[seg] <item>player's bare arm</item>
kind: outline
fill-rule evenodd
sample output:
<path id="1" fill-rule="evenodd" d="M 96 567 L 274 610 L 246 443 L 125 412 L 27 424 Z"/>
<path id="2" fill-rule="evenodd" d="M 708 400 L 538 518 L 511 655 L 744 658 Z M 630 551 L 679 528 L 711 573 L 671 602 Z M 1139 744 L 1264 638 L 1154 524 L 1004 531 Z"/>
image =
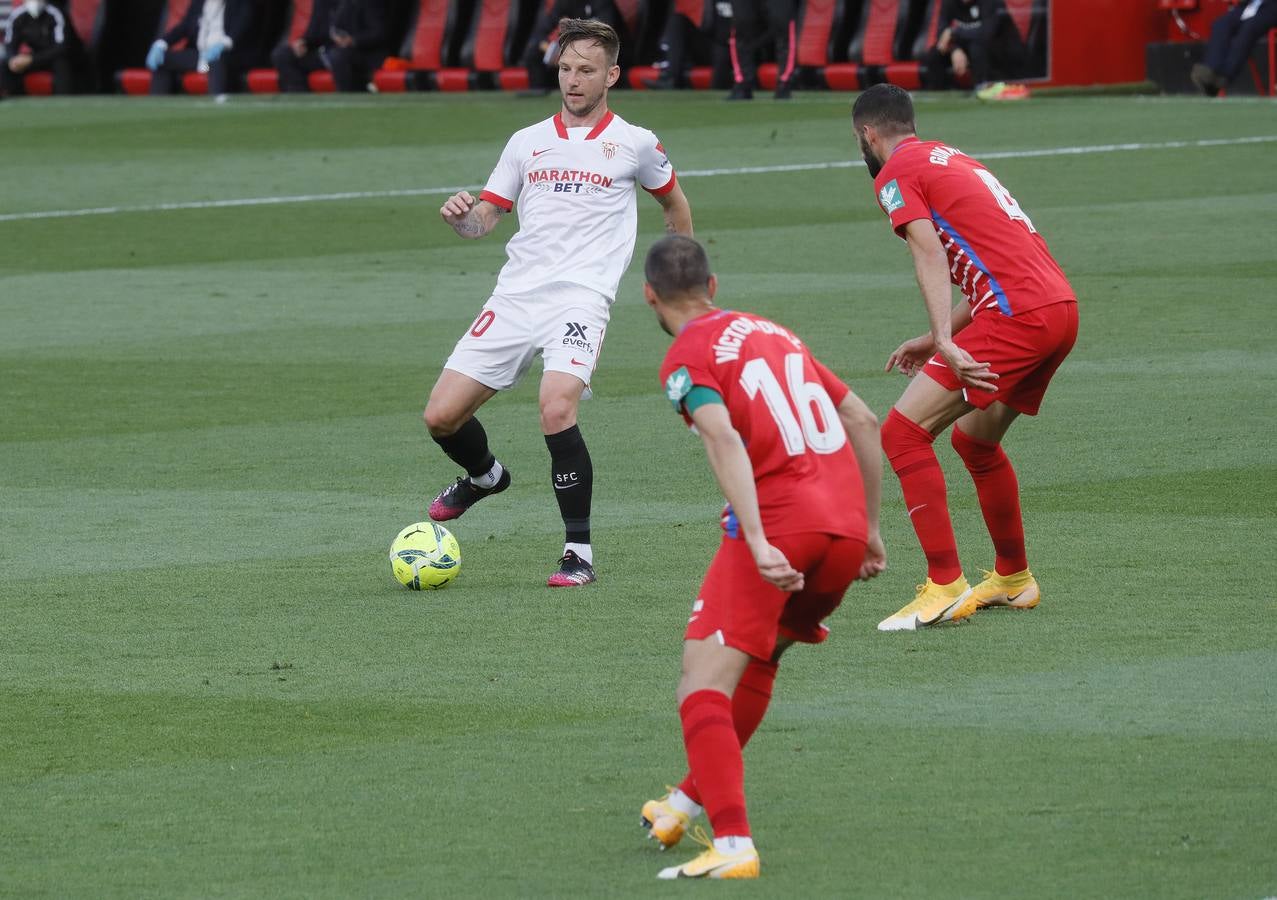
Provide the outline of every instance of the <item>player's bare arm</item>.
<path id="1" fill-rule="evenodd" d="M 741 533 L 750 549 L 762 577 L 782 590 L 797 591 L 803 589 L 804 575 L 793 568 L 782 552 L 769 543 L 763 530 L 752 466 L 740 435 L 733 426 L 726 407 L 718 403 L 707 403 L 697 408 L 692 414 L 693 421 L 704 444 L 711 468 L 740 525 Z"/>
<path id="2" fill-rule="evenodd" d="M 977 361 L 954 343 L 952 337 L 950 271 L 948 257 L 930 219 L 915 219 L 905 226 L 905 237 L 914 260 L 915 272 L 928 314 L 936 350 L 963 384 L 982 390 L 994 391 L 997 374 L 992 372 L 988 363 Z"/>
<path id="3" fill-rule="evenodd" d="M 477 239 L 485 236 L 493 230 L 504 214 L 504 210 L 486 200 L 476 200 L 468 191 L 462 191 L 449 197 L 440 209 L 441 218 L 461 237 L 467 239 Z"/>
<path id="4" fill-rule="evenodd" d="M 887 567 L 886 551 L 880 534 L 879 515 L 881 494 L 882 456 L 878 419 L 869 407 L 853 393 L 849 392 L 839 404 L 837 411 L 859 465 L 863 483 L 868 533 L 865 554 L 858 577 L 861 581 L 880 575 Z"/>
<path id="5" fill-rule="evenodd" d="M 671 191 L 656 197 L 663 209 L 666 234 L 679 234 L 689 237 L 693 237 L 693 229 L 690 205 L 680 185 L 676 183 Z"/>

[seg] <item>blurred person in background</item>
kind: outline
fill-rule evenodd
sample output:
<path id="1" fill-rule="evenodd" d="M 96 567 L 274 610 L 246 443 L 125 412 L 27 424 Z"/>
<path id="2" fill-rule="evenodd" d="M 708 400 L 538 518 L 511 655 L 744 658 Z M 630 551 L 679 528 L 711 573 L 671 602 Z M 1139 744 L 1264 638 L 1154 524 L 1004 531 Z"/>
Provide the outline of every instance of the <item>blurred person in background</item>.
<path id="1" fill-rule="evenodd" d="M 678 0 L 671 9 L 662 36 L 660 46 L 662 58 L 653 65 L 660 71 L 656 78 L 643 80 L 644 87 L 655 90 L 665 90 L 690 87 L 690 70 L 696 58 L 711 60 L 713 71 L 711 86 L 716 88 L 729 87 L 733 80 L 729 46 L 732 28 L 732 7 L 729 0 L 707 3 L 702 0 Z"/>
<path id="2" fill-rule="evenodd" d="M 190 72 L 208 73 L 208 94 L 219 97 L 229 94 L 237 85 L 244 62 L 241 58 L 244 44 L 252 31 L 254 16 L 254 3 L 250 0 L 193 0 L 186 14 L 179 23 L 153 43 L 146 57 L 146 67 L 152 71 L 150 90 L 151 95 L 166 95 L 176 93 L 183 75 Z"/>
<path id="3" fill-rule="evenodd" d="M 5 23 L 3 35 L 4 50 L 3 63 L 0 67 L 0 94 L 25 94 L 24 79 L 27 74 L 40 71 L 52 72 L 54 94 L 70 94 L 73 87 L 73 71 L 70 36 L 71 26 L 65 19 L 64 13 L 44 0 L 26 0 L 14 6 Z"/>
<path id="4" fill-rule="evenodd" d="M 1026 61 L 1026 49 L 1018 29 L 1003 0 L 944 0 L 939 19 L 942 27 L 936 43 L 923 58 L 922 75 L 924 89 L 934 90 L 958 87 L 959 80 L 969 78 L 970 83 L 977 87 L 992 81 L 995 75 L 1002 77 L 1015 77 L 1022 72 Z"/>
<path id="5" fill-rule="evenodd" d="M 733 19 L 730 46 L 734 83 L 727 100 L 748 100 L 753 98 L 753 90 L 757 85 L 758 54 L 768 40 L 774 41 L 775 58 L 778 68 L 775 96 L 777 100 L 789 99 L 792 92 L 791 81 L 795 73 L 797 48 L 796 23 L 798 8 L 797 0 L 731 0 Z"/>
<path id="6" fill-rule="evenodd" d="M 305 35 L 275 50 L 271 59 L 278 72 L 281 92 L 308 90 L 307 74 L 325 68 L 331 71 L 337 90 L 347 92 L 367 90 L 373 74 L 392 51 L 390 0 L 316 0 Z"/>
<path id="7" fill-rule="evenodd" d="M 1243 0 L 1213 23 L 1203 62 L 1193 65 L 1190 74 L 1191 81 L 1207 96 L 1218 96 L 1244 67 L 1256 42 L 1269 30 L 1277 27 L 1277 0 Z"/>

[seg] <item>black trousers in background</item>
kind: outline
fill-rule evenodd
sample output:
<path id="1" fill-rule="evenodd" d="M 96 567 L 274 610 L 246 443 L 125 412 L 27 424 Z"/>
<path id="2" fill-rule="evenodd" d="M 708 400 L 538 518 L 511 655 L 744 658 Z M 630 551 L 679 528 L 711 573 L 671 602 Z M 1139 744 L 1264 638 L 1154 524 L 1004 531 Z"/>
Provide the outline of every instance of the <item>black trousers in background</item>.
<path id="1" fill-rule="evenodd" d="M 1277 26 L 1277 2 L 1270 1 L 1262 4 L 1254 16 L 1244 21 L 1241 17 L 1248 3 L 1244 0 L 1213 23 L 1203 62 L 1213 71 L 1230 82 L 1244 68 L 1254 46 L 1268 30 Z"/>
<path id="2" fill-rule="evenodd" d="M 199 56 L 197 49 L 167 50 L 162 65 L 151 74 L 150 95 L 166 95 L 178 93 L 182 76 L 186 73 L 197 71 Z M 215 96 L 229 93 L 237 86 L 239 71 L 234 50 L 227 50 L 208 67 L 208 94 Z"/>
<path id="3" fill-rule="evenodd" d="M 373 73 L 381 67 L 387 55 L 384 51 L 366 51 L 355 47 L 345 48 L 330 46 L 324 52 L 338 92 L 364 92 L 372 79 Z"/>
<path id="4" fill-rule="evenodd" d="M 679 87 L 688 86 L 688 77 L 691 67 L 690 57 L 694 56 L 710 58 L 713 71 L 711 86 L 716 89 L 730 87 L 734 79 L 730 47 L 733 18 L 715 14 L 711 26 L 699 29 L 687 16 L 672 11 L 662 35 L 661 46 L 667 67 L 668 77 Z"/>
<path id="5" fill-rule="evenodd" d="M 991 37 L 986 40 L 979 37 L 967 39 L 955 34 L 953 45 L 964 50 L 968 57 L 973 84 L 979 85 L 995 79 L 1019 78 L 1024 76 L 1027 63 L 1027 49 L 1013 20 L 1007 15 L 1002 19 Z"/>
<path id="6" fill-rule="evenodd" d="M 295 55 L 290 45 L 284 44 L 275 48 L 271 55 L 271 61 L 278 74 L 279 88 L 281 92 L 304 92 L 309 91 L 308 74 L 325 68 L 321 53 L 322 48 L 312 48 L 300 57 Z"/>
<path id="7" fill-rule="evenodd" d="M 50 71 L 53 75 L 53 92 L 57 95 L 72 94 L 74 85 L 74 69 L 71 59 L 64 55 L 42 65 L 33 65 L 20 74 L 10 72 L 6 61 L 0 63 L 3 78 L 0 82 L 0 88 L 6 95 L 25 95 L 24 77 L 28 74 L 43 71 Z"/>
<path id="8" fill-rule="evenodd" d="M 792 78 L 796 63 L 797 44 L 796 35 L 797 0 L 731 0 L 733 12 L 733 28 L 731 42 L 735 84 L 750 88 L 757 87 L 758 54 L 769 40 L 774 41 L 779 83 L 783 83 Z"/>

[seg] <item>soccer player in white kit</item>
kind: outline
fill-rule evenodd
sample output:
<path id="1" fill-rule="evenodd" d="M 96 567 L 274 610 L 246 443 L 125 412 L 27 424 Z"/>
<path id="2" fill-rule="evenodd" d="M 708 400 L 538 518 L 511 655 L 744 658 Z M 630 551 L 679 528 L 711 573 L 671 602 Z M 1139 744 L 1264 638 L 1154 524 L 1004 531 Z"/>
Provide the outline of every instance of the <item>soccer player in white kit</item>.
<path id="1" fill-rule="evenodd" d="M 467 473 L 437 495 L 429 509 L 431 519 L 442 521 L 458 517 L 480 499 L 508 488 L 511 474 L 490 452 L 485 431 L 474 414 L 493 395 L 516 385 L 538 353 L 544 358 L 539 400 L 542 429 L 551 458 L 552 483 L 566 530 L 564 552 L 548 586 L 577 586 L 595 581 L 589 530 L 593 471 L 588 451 L 577 424 L 578 407 L 596 365 L 619 281 L 631 260 L 637 232 L 636 188 L 642 186 L 663 206 L 666 232 L 692 235 L 691 210 L 662 146 L 653 133 L 624 121 L 607 108 L 607 91 L 619 79 L 619 40 L 613 28 L 596 20 L 562 19 L 559 25 L 561 111 L 551 118 L 518 131 L 510 139 L 478 200 L 465 191 L 452 195 L 439 210 L 443 220 L 465 239 L 485 237 L 518 203 L 520 228 L 507 244 L 507 258 L 493 294 L 448 359 L 430 395 L 423 417 L 434 441 Z"/>

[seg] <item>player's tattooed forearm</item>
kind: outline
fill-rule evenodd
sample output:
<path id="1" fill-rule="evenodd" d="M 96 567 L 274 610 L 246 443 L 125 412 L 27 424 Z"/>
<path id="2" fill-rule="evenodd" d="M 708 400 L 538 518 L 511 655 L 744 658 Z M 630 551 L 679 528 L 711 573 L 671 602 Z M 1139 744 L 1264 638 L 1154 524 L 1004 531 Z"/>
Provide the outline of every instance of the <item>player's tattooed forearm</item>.
<path id="1" fill-rule="evenodd" d="M 480 237 L 487 233 L 483 224 L 473 210 L 467 214 L 465 218 L 455 224 L 454 229 L 461 237 Z"/>

